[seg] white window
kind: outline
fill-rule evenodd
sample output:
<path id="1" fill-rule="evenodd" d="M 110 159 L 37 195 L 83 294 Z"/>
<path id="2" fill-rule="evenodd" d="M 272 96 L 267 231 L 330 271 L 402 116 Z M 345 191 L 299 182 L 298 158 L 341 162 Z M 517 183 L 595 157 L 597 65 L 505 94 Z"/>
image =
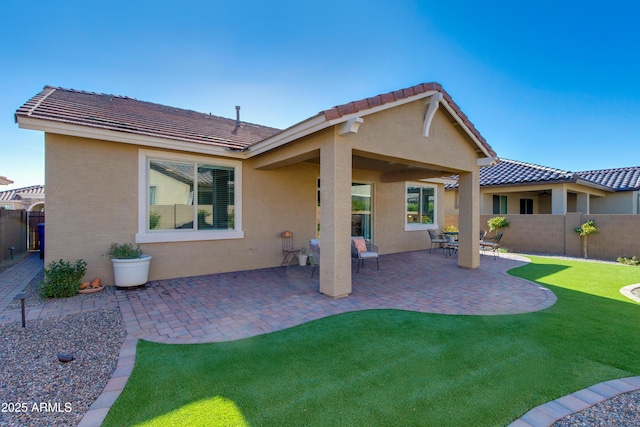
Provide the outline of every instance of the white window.
<path id="1" fill-rule="evenodd" d="M 493 214 L 508 214 L 507 210 L 508 202 L 507 196 L 503 195 L 493 195 Z"/>
<path id="2" fill-rule="evenodd" d="M 417 184 L 413 183 L 406 184 L 405 199 L 405 230 L 421 230 L 433 228 L 437 228 L 437 220 L 436 215 L 437 209 L 436 192 L 436 187 L 432 185 Z"/>
<path id="3" fill-rule="evenodd" d="M 241 218 L 241 162 L 165 153 L 141 150 L 139 161 L 139 209 L 137 243 L 228 239 L 243 238 Z"/>

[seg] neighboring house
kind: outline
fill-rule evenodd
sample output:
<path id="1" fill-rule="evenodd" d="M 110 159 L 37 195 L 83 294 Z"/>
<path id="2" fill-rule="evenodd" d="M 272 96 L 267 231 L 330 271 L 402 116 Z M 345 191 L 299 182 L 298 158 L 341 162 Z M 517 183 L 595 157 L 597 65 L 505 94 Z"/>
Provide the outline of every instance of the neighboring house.
<path id="1" fill-rule="evenodd" d="M 308 240 L 321 233 L 320 292 L 333 298 L 350 294 L 352 265 L 349 235 L 364 234 L 386 253 L 428 248 L 428 229 L 444 226 L 444 178 L 458 173 L 460 224 L 458 265 L 476 269 L 480 262 L 476 237 L 480 229 L 478 189 L 481 167 L 494 163 L 496 154 L 439 83 L 426 83 L 330 108 L 284 130 L 224 118 L 118 96 L 47 87 L 15 112 L 19 127 L 45 132 L 47 201 L 47 248 L 45 261 L 86 259 L 89 276 L 101 276 L 106 283 L 113 282 L 110 261 L 103 256 L 112 242 L 136 241 L 153 257 L 150 279 L 159 279 L 278 266 L 282 260 L 280 234 L 285 230 L 293 231 L 297 246 L 306 248 Z"/>
<path id="2" fill-rule="evenodd" d="M 579 172 L 571 172 L 513 160 L 501 159 L 495 166 L 480 169 L 480 226 L 487 231 L 487 221 L 494 216 L 507 216 L 511 224 L 501 241 L 502 247 L 513 251 L 581 256 L 580 236 L 574 230 L 588 220 L 594 220 L 600 233 L 589 238 L 590 245 L 589 254 L 595 258 L 615 261 L 620 256 L 640 255 L 640 241 L 637 237 L 640 233 L 639 197 L 640 191 L 640 167 L 632 167 Z M 458 225 L 458 192 L 456 183 L 449 183 L 445 196 L 446 212 L 445 225 Z"/>
<path id="3" fill-rule="evenodd" d="M 513 160 L 501 159 L 495 166 L 483 168 L 480 173 L 480 215 L 533 214 L 552 214 L 561 215 L 573 212 L 607 214 L 639 214 L 640 167 L 634 167 L 578 172 L 572 172 Z M 457 184 L 449 184 L 447 188 L 447 215 L 454 216 L 458 214 L 457 199 Z"/>
<path id="4" fill-rule="evenodd" d="M 0 176 L 0 185 L 8 185 L 13 183 L 14 182 L 10 180 L 4 176 Z"/>
<path id="5" fill-rule="evenodd" d="M 597 170 L 577 172 L 577 175 L 584 179 L 612 190 L 614 192 L 608 192 L 605 197 L 592 197 L 590 203 L 590 213 L 597 214 L 640 214 L 640 166 L 630 167 Z"/>
<path id="6" fill-rule="evenodd" d="M 13 210 L 44 211 L 44 207 L 45 187 L 42 185 L 36 185 L 27 187 L 8 190 L 0 191 L 0 209 Z"/>

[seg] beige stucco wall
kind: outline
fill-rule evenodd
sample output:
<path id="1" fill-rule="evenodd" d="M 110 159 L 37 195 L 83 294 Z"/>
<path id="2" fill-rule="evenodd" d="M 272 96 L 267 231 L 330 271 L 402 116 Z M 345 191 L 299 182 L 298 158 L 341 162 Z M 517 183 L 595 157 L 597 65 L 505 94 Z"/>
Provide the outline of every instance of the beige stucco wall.
<path id="1" fill-rule="evenodd" d="M 467 137 L 462 134 L 459 128 L 454 126 L 440 108 L 434 116 L 428 138 L 422 135 L 424 115 L 427 107 L 423 101 L 417 101 L 377 113 L 365 116 L 357 134 L 351 134 L 343 138 L 356 150 L 401 159 L 410 164 L 416 162 L 446 168 L 455 171 L 470 171 L 476 164 L 478 156 Z"/>
<path id="2" fill-rule="evenodd" d="M 321 174 L 318 158 L 321 149 L 325 150 L 335 139 L 340 146 L 338 153 L 373 153 L 424 166 L 437 166 L 452 173 L 477 170 L 475 164 L 478 156 L 467 139 L 441 111 L 434 118 L 429 139 L 421 134 L 426 107 L 423 100 L 367 116 L 358 133 L 338 137 L 333 127 L 316 133 L 268 153 L 243 161 L 242 172 L 242 220 L 244 237 L 236 239 L 141 244 L 144 252 L 153 256 L 150 272 L 150 280 L 277 266 L 282 261 L 280 233 L 285 230 L 293 231 L 296 245 L 307 247 L 308 240 L 316 237 L 317 181 Z M 138 231 L 138 166 L 141 149 L 152 150 L 148 147 L 50 134 L 46 134 L 47 236 L 46 263 L 60 259 L 72 261 L 83 259 L 88 262 L 87 278 L 101 277 L 106 284 L 114 283 L 111 262 L 105 255 L 111 243 L 133 242 Z M 347 181 L 347 187 L 339 183 L 338 188 L 350 188 L 351 181 L 372 183 L 374 187 L 373 239 L 384 253 L 428 248 L 428 231 L 405 231 L 405 181 L 383 182 L 381 171 L 357 170 L 336 176 Z M 444 186 L 437 184 L 437 219 L 439 229 L 445 224 Z M 348 216 L 344 224 L 351 225 Z"/>
<path id="3" fill-rule="evenodd" d="M 45 180 L 47 188 L 47 212 L 45 234 L 45 264 L 60 259 L 71 261 L 82 259 L 88 262 L 88 277 L 102 277 L 108 283 L 113 281 L 110 262 L 104 255 L 112 242 L 133 241 L 137 223 L 137 151 L 135 147 L 85 139 L 45 134 Z"/>
<path id="4" fill-rule="evenodd" d="M 608 193 L 606 197 L 591 198 L 591 213 L 598 214 L 610 213 L 611 214 L 633 214 L 638 212 L 637 205 L 638 192 L 626 191 L 625 192 L 613 193 Z"/>
<path id="5" fill-rule="evenodd" d="M 46 235 L 47 240 L 46 263 L 60 259 L 72 261 L 83 259 L 88 262 L 87 277 L 100 277 L 108 284 L 113 282 L 111 263 L 104 255 L 112 242 L 133 242 L 137 231 L 138 193 L 138 152 L 139 146 L 46 134 L 46 178 L 48 197 Z M 177 277 L 279 265 L 281 258 L 281 242 L 279 234 L 286 229 L 293 231 L 296 243 L 300 246 L 315 236 L 315 208 L 317 167 L 305 164 L 294 165 L 271 171 L 259 171 L 249 167 L 250 161 L 243 169 L 243 220 L 244 238 L 212 241 L 167 243 L 150 243 L 141 245 L 145 252 L 153 256 L 150 279 Z"/>

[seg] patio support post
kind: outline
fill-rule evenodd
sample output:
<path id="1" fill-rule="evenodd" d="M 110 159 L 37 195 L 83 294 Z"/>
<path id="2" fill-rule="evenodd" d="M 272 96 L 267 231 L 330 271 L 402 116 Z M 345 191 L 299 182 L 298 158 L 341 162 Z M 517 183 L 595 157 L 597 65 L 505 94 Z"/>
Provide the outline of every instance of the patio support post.
<path id="1" fill-rule="evenodd" d="M 577 212 L 580 212 L 584 214 L 590 214 L 590 195 L 587 193 L 578 193 L 577 196 Z"/>
<path id="2" fill-rule="evenodd" d="M 565 215 L 567 212 L 567 192 L 565 187 L 561 185 L 561 188 L 553 188 L 552 191 L 551 201 L 552 205 L 552 214 L 557 215 Z"/>
<path id="3" fill-rule="evenodd" d="M 320 150 L 321 222 L 320 238 L 321 242 L 320 281 L 320 292 L 327 296 L 335 298 L 348 296 L 352 291 L 351 276 L 351 251 L 350 247 L 351 223 L 351 192 L 352 170 L 352 148 L 345 142 L 339 138 L 323 145 Z"/>
<path id="4" fill-rule="evenodd" d="M 463 268 L 474 269 L 478 268 L 480 264 L 479 243 L 479 234 L 480 230 L 479 223 L 480 214 L 479 203 L 480 188 L 479 179 L 479 168 L 475 168 L 472 172 L 459 174 L 459 235 L 458 258 L 458 265 Z"/>

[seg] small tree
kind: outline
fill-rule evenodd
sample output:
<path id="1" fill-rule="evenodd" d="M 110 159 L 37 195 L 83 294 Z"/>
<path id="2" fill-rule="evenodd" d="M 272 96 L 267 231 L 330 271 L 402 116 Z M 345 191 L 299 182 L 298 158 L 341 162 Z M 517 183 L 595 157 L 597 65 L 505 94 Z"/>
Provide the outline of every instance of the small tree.
<path id="1" fill-rule="evenodd" d="M 487 223 L 489 227 L 490 231 L 496 231 L 496 235 L 498 231 L 498 230 L 502 229 L 507 228 L 510 226 L 510 221 L 505 217 L 493 217 L 489 219 Z"/>
<path id="2" fill-rule="evenodd" d="M 597 234 L 599 231 L 595 226 L 594 220 L 588 220 L 575 230 L 582 238 L 582 242 L 584 258 L 588 258 L 587 248 L 588 240 L 588 236 L 592 234 Z"/>

